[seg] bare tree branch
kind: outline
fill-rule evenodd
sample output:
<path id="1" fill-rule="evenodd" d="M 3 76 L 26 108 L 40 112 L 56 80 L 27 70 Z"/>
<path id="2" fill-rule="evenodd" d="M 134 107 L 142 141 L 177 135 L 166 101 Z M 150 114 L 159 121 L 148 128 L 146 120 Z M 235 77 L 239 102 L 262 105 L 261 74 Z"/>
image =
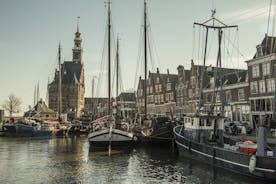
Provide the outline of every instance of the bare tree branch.
<path id="1" fill-rule="evenodd" d="M 14 115 L 12 114 L 15 113 L 21 112 L 20 111 L 20 106 L 22 103 L 20 99 L 21 98 L 19 98 L 12 94 L 11 93 L 8 97 L 8 99 L 4 101 L 5 102 L 1 105 L 3 109 L 9 112 L 10 116 Z"/>

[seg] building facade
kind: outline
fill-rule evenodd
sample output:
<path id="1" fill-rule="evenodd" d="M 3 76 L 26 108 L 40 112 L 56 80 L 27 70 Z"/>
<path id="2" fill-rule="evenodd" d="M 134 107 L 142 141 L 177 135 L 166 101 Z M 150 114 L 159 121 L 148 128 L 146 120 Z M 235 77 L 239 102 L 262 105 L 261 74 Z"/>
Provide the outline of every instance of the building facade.
<path id="1" fill-rule="evenodd" d="M 95 97 L 91 98 L 86 97 L 85 100 L 84 111 L 86 116 L 91 116 L 93 120 L 94 119 L 95 119 L 108 115 L 108 98 L 103 98 Z"/>
<path id="2" fill-rule="evenodd" d="M 215 79 L 212 77 L 209 84 L 204 88 L 203 93 L 203 97 L 204 109 L 206 112 L 210 112 L 212 110 L 215 114 L 219 114 L 223 110 L 223 114 L 228 120 L 235 121 L 249 121 L 250 110 L 249 95 L 249 86 L 248 79 L 247 70 L 237 69 L 235 73 L 229 73 L 223 76 L 222 81 L 222 88 L 218 79 L 215 83 Z M 222 108 L 223 104 L 223 109 Z"/>
<path id="3" fill-rule="evenodd" d="M 137 112 L 136 103 L 136 98 L 135 93 L 127 92 L 122 92 L 116 99 L 117 108 L 118 112 L 118 115 L 124 119 L 134 119 Z"/>
<path id="4" fill-rule="evenodd" d="M 276 37 L 265 36 L 261 44 L 257 45 L 256 50 L 254 57 L 250 60 L 246 61 L 248 68 L 249 79 L 248 79 L 250 87 L 249 97 L 251 109 L 251 113 L 250 115 L 252 123 L 255 125 L 259 124 L 260 121 L 264 121 L 266 119 L 271 119 L 272 117 L 274 106 L 275 81 L 276 73 L 275 67 L 276 61 Z"/>
<path id="5" fill-rule="evenodd" d="M 175 87 L 177 80 L 177 75 L 175 74 L 170 74 L 168 69 L 166 74 L 162 74 L 160 73 L 158 67 L 156 73 L 149 72 L 149 73 L 147 81 L 147 113 L 151 115 L 168 115 L 175 109 L 176 103 L 176 96 Z M 143 113 L 144 113 L 144 78 L 143 80 L 140 76 L 139 80 L 137 92 L 137 102 L 138 112 Z"/>
<path id="6" fill-rule="evenodd" d="M 84 68 L 83 64 L 82 57 L 83 50 L 81 45 L 82 41 L 81 34 L 79 31 L 79 28 L 77 28 L 77 32 L 75 34 L 74 42 L 74 46 L 72 50 L 73 54 L 72 61 L 64 61 L 61 66 L 61 75 L 62 85 L 61 89 L 62 93 L 62 113 L 73 114 L 76 118 L 80 117 L 84 109 L 84 95 L 85 91 L 84 76 Z M 58 111 L 58 73 L 57 69 L 55 73 L 54 80 L 48 85 L 49 97 L 49 108 L 54 109 L 52 110 Z"/>
<path id="7" fill-rule="evenodd" d="M 185 70 L 183 66 L 182 65 L 178 66 L 177 71 L 178 69 L 178 77 L 175 90 L 176 92 L 177 105 L 178 113 L 196 112 L 198 108 L 200 96 L 199 90 L 200 92 L 200 80 L 201 80 L 200 76 L 203 75 L 202 80 L 202 89 L 203 89 L 207 88 L 210 83 L 211 80 L 215 74 L 215 72 L 219 72 L 215 67 L 207 66 L 203 67 L 202 65 L 195 65 L 193 61 L 192 59 L 191 63 L 191 67 L 190 70 Z M 237 70 L 235 69 L 227 68 L 223 68 L 223 74 L 233 73 Z"/>

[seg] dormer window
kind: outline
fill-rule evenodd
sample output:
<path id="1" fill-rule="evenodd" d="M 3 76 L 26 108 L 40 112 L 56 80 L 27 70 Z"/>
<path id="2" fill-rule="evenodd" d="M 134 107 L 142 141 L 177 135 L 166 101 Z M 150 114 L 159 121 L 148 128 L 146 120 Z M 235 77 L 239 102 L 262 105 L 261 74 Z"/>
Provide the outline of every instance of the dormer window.
<path id="1" fill-rule="evenodd" d="M 159 83 L 159 77 L 157 77 L 156 82 Z"/>
<path id="2" fill-rule="evenodd" d="M 263 49 L 262 45 L 257 45 L 257 57 L 263 56 L 263 50 L 262 47 Z"/>

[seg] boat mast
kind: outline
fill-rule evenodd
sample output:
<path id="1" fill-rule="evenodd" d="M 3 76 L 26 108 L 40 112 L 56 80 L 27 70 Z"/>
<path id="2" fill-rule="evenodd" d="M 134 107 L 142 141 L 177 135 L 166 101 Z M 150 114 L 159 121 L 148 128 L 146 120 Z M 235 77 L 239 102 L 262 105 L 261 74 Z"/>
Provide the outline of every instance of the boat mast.
<path id="1" fill-rule="evenodd" d="M 61 84 L 62 86 L 61 75 L 61 45 L 59 42 L 58 53 L 58 63 L 59 67 L 58 78 L 58 115 L 59 121 L 61 120 L 62 106 L 62 91 Z"/>
<path id="2" fill-rule="evenodd" d="M 111 10 L 110 6 L 111 2 L 112 1 L 108 0 L 108 29 L 108 115 L 111 115 Z"/>
<path id="3" fill-rule="evenodd" d="M 206 62 L 207 45 L 208 37 L 208 33 L 209 29 L 218 30 L 218 41 L 219 39 L 217 62 L 217 67 L 221 68 L 220 69 L 219 73 L 220 81 L 220 98 L 222 105 L 221 112 L 220 112 L 222 116 L 224 112 L 224 106 L 223 102 L 224 102 L 222 94 L 222 74 L 221 55 L 221 44 L 223 29 L 235 28 L 239 28 L 238 27 L 237 25 L 229 26 L 225 24 L 216 18 L 215 17 L 216 10 L 214 9 L 215 10 L 211 10 L 212 14 L 211 19 L 208 20 L 202 23 L 196 23 L 195 21 L 194 25 L 196 25 L 204 27 L 206 30 L 205 46 L 204 53 L 203 66 L 201 67 L 200 78 L 200 87 L 199 102 L 197 112 L 198 114 L 203 106 L 203 80 Z M 212 113 L 213 108 L 211 106 L 211 110 L 212 109 L 210 113 Z M 219 24 L 215 26 L 215 22 Z M 214 79 L 214 80 L 216 84 L 216 79 Z M 208 24 L 210 22 L 213 24 Z"/>
<path id="4" fill-rule="evenodd" d="M 144 61 L 144 79 L 145 77 L 144 84 L 144 107 L 145 119 L 147 116 L 147 13 L 146 4 L 147 6 L 146 0 L 144 0 L 144 58 L 145 56 Z"/>
<path id="5" fill-rule="evenodd" d="M 119 38 L 117 35 L 117 42 L 116 57 L 116 96 L 117 98 L 119 93 L 118 92 L 119 88 L 118 90 L 119 84 Z M 117 104 L 117 99 L 116 101 L 116 106 Z"/>

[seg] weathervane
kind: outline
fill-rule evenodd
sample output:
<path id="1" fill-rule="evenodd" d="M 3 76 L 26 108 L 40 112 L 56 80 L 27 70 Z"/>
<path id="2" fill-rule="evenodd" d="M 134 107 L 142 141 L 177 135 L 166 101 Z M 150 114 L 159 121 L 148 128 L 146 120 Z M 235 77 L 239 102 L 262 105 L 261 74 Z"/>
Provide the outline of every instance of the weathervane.
<path id="1" fill-rule="evenodd" d="M 212 9 L 211 12 L 212 13 L 211 16 L 213 18 L 215 18 L 216 10 L 217 9 Z"/>

